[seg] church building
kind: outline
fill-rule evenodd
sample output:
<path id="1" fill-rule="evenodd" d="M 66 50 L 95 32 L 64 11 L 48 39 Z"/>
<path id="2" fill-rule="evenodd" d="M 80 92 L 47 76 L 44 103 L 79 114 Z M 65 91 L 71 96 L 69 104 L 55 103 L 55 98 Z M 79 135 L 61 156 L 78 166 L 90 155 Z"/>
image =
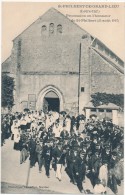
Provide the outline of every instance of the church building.
<path id="1" fill-rule="evenodd" d="M 13 46 L 10 57 L 2 63 L 2 72 L 7 72 L 15 77 L 15 92 L 14 96 L 15 102 L 14 111 L 23 111 L 24 108 L 28 108 L 32 110 L 41 110 L 47 111 L 52 110 L 61 111 L 66 110 L 75 113 L 83 113 L 84 108 L 88 105 L 91 99 L 91 94 L 98 92 L 104 93 L 123 94 L 124 76 L 124 62 L 113 52 L 99 40 L 91 35 L 54 8 L 50 8 L 44 15 L 40 17 L 13 40 Z"/>

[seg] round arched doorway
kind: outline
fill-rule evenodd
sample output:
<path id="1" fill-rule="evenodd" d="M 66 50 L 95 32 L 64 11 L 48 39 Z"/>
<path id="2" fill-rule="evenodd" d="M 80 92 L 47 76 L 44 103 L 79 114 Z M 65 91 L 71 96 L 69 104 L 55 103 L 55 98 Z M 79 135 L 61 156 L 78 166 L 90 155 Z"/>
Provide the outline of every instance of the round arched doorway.
<path id="1" fill-rule="evenodd" d="M 41 110 L 41 109 L 46 112 L 46 111 L 50 111 L 50 110 L 59 112 L 63 110 L 63 106 L 64 100 L 63 96 L 59 89 L 58 89 L 54 86 L 48 86 L 44 88 L 43 88 L 39 94 L 38 95 L 36 106 L 37 106 L 37 110 Z"/>

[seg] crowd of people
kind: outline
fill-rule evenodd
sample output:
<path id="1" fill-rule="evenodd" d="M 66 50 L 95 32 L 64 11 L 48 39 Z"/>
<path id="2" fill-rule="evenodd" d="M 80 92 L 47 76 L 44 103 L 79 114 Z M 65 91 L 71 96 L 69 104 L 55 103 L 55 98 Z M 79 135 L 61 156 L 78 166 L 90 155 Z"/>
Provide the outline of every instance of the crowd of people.
<path id="1" fill-rule="evenodd" d="M 48 178 L 51 176 L 51 169 L 54 169 L 55 173 L 55 177 L 61 182 L 62 176 L 62 167 L 64 166 L 66 172 L 69 177 L 69 181 L 76 185 L 81 193 L 90 193 L 84 190 L 84 185 L 86 177 L 89 178 L 96 194 L 105 194 L 107 191 L 107 185 L 116 195 L 118 192 L 117 186 L 122 184 L 123 176 L 124 140 L 124 128 L 114 125 L 111 120 L 104 119 L 100 120 L 95 115 L 91 115 L 90 119 L 86 120 L 84 115 L 74 116 L 69 116 L 65 111 L 58 113 L 59 112 L 49 111 L 47 114 L 42 111 L 29 111 L 31 110 L 20 113 L 16 112 L 17 113 L 7 114 L 2 116 L 1 141 L 2 146 L 4 145 L 6 140 L 10 137 L 14 142 L 14 150 L 20 150 L 20 164 L 24 163 L 28 158 L 30 161 L 30 168 L 31 168 L 38 164 L 38 170 L 40 174 L 45 167 L 45 173 Z"/>

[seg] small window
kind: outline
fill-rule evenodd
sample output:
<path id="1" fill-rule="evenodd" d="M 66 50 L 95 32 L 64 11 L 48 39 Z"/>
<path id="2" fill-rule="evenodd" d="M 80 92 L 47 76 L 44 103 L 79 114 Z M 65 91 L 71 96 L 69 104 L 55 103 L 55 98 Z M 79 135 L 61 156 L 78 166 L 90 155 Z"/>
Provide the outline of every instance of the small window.
<path id="1" fill-rule="evenodd" d="M 98 49 L 102 51 L 104 50 L 104 47 L 100 44 L 98 44 Z"/>
<path id="2" fill-rule="evenodd" d="M 122 61 L 119 59 L 118 62 L 120 65 L 124 65 Z"/>
<path id="3" fill-rule="evenodd" d="M 52 34 L 54 33 L 54 23 L 50 23 L 49 28 L 49 33 Z"/>
<path id="4" fill-rule="evenodd" d="M 113 53 L 110 53 L 111 58 L 114 59 L 115 57 Z"/>
<path id="5" fill-rule="evenodd" d="M 116 56 L 115 59 L 116 63 L 118 60 L 118 58 Z"/>
<path id="6" fill-rule="evenodd" d="M 106 109 L 106 112 L 111 113 L 113 111 L 110 109 Z"/>
<path id="7" fill-rule="evenodd" d="M 104 112 L 104 109 L 99 109 L 99 112 Z"/>
<path id="8" fill-rule="evenodd" d="M 96 112 L 96 108 L 92 108 L 91 111 L 92 112 Z"/>
<path id="9" fill-rule="evenodd" d="M 57 26 L 57 31 L 58 33 L 62 33 L 62 25 L 60 24 L 58 25 Z"/>
<path id="10" fill-rule="evenodd" d="M 84 90 L 84 87 L 81 87 L 81 92 L 84 92 L 85 88 Z"/>
<path id="11" fill-rule="evenodd" d="M 106 56 L 107 55 L 109 55 L 109 50 L 105 49 Z"/>
<path id="12" fill-rule="evenodd" d="M 46 25 L 43 25 L 42 28 L 42 32 L 45 32 L 47 29 Z"/>

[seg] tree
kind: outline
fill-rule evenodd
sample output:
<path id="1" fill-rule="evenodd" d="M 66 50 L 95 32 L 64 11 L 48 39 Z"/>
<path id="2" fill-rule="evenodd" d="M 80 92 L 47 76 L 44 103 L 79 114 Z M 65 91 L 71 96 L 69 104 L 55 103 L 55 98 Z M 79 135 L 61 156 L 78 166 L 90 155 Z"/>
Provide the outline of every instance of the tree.
<path id="1" fill-rule="evenodd" d="M 121 110 L 125 109 L 124 108 L 124 94 L 114 94 L 100 93 L 96 93 L 91 95 L 92 100 L 91 101 L 95 107 L 100 105 L 112 103 L 120 107 Z"/>
<path id="2" fill-rule="evenodd" d="M 4 108 L 8 108 L 8 110 L 11 110 L 14 105 L 14 99 L 13 95 L 14 89 L 14 78 L 11 77 L 4 73 L 2 73 L 2 107 Z"/>

